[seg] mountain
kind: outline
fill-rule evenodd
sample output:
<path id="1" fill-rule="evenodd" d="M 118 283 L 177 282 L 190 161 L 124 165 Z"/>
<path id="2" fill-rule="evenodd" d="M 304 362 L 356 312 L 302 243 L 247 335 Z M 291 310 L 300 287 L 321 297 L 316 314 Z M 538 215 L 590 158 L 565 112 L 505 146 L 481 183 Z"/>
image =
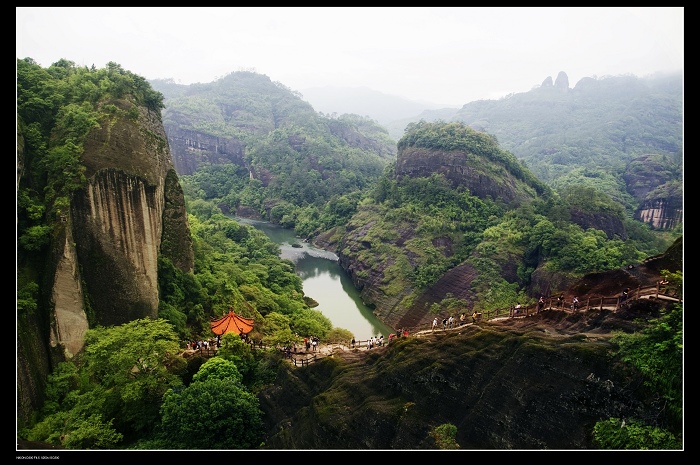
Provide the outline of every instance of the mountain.
<path id="1" fill-rule="evenodd" d="M 457 121 L 494 136 L 501 146 L 522 161 L 539 179 L 556 189 L 574 186 L 589 185 L 603 192 L 625 207 L 634 218 L 644 222 L 654 229 L 670 230 L 682 224 L 683 142 L 683 73 L 662 73 L 641 78 L 632 75 L 610 76 L 598 79 L 587 77 L 582 79 L 571 89 L 565 72 L 560 72 L 555 82 L 548 78 L 541 85 L 527 92 L 512 94 L 497 100 L 481 100 L 467 103 L 459 109 L 426 110 L 415 116 L 385 124 L 393 138 L 400 137 L 410 123 L 421 121 Z"/>
<path id="2" fill-rule="evenodd" d="M 159 259 L 165 258 L 181 271 L 192 273 L 194 266 L 194 255 L 182 188 L 176 175 L 160 114 L 159 99 L 142 80 L 115 65 L 105 70 L 87 70 L 60 62 L 51 69 L 57 74 L 50 75 L 30 61 L 18 60 L 18 199 L 18 256 L 17 377 L 18 423 L 26 422 L 39 407 L 50 366 L 75 357 L 83 348 L 89 327 L 117 325 L 141 318 L 157 318 L 159 309 Z M 96 88 L 90 103 L 77 96 L 80 105 L 76 105 L 69 94 L 70 85 L 59 85 L 70 78 L 74 84 L 90 86 L 93 79 L 100 80 L 106 88 L 118 81 L 122 90 L 100 95 Z M 57 105 L 55 120 L 44 120 L 44 141 L 35 121 L 36 95 L 47 93 L 54 98 Z M 27 210 L 29 196 L 48 205 L 45 218 Z M 51 231 L 38 243 L 37 231 Z M 44 199 L 37 195 L 46 190 Z"/>
<path id="3" fill-rule="evenodd" d="M 425 110 L 434 110 L 453 106 L 410 100 L 405 98 L 376 91 L 366 87 L 317 87 L 304 89 L 300 91 L 304 99 L 310 103 L 316 111 L 331 115 L 347 113 L 356 114 L 370 118 L 387 127 L 390 122 L 415 116 Z M 392 136 L 396 141 L 401 137 L 393 132 Z M 454 105 L 454 110 L 458 109 L 459 105 Z"/>

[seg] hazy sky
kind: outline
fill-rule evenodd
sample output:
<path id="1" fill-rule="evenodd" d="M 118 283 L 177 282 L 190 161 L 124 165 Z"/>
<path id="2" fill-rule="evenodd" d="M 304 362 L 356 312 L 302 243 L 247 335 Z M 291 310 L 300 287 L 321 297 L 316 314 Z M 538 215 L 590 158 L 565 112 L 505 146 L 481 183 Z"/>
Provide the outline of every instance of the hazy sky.
<path id="1" fill-rule="evenodd" d="M 16 7 L 17 58 L 31 57 L 44 68 L 63 58 L 81 65 L 103 67 L 111 61 L 147 79 L 170 78 L 181 84 L 208 83 L 235 71 L 245 70 L 258 72 L 296 91 L 323 86 L 363 87 L 420 101 L 459 105 L 480 99 L 496 99 L 510 93 L 525 92 L 564 70 L 572 88 L 582 77 L 634 74 L 641 77 L 660 71 L 682 71 L 684 63 L 684 7 L 431 7 L 324 7 Z"/>

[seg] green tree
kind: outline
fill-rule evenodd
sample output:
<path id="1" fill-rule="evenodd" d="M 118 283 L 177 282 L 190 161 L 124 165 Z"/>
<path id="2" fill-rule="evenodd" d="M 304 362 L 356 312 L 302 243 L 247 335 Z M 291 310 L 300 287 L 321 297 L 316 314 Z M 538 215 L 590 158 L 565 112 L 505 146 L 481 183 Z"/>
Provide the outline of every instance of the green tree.
<path id="1" fill-rule="evenodd" d="M 172 449 L 255 449 L 260 447 L 263 437 L 262 415 L 257 397 L 244 388 L 235 363 L 218 357 L 203 364 L 191 383 L 186 389 L 168 391 L 164 397 L 161 411 L 162 417 L 161 437 Z"/>
<path id="2" fill-rule="evenodd" d="M 111 327 L 98 327 L 87 331 L 85 341 L 85 364 L 81 373 L 90 379 L 90 383 L 101 387 L 107 399 L 105 403 L 105 418 L 115 418 L 115 427 L 127 437 L 136 434 L 142 435 L 150 433 L 159 420 L 159 410 L 162 397 L 167 390 L 182 385 L 180 378 L 168 370 L 176 361 L 179 351 L 179 340 L 171 325 L 163 319 L 153 320 L 146 318 L 132 321 L 123 325 Z"/>
<path id="3" fill-rule="evenodd" d="M 625 362 L 630 364 L 642 373 L 645 387 L 655 393 L 665 403 L 664 414 L 659 425 L 648 425 L 638 419 L 628 419 L 623 423 L 618 417 L 599 422 L 594 426 L 594 439 L 602 448 L 621 449 L 678 449 L 681 443 L 683 418 L 683 309 L 681 304 L 674 304 L 663 314 L 642 331 L 630 334 L 618 332 L 613 339 L 619 346 L 619 354 Z"/>
<path id="4" fill-rule="evenodd" d="M 457 427 L 451 423 L 446 423 L 433 428 L 429 433 L 430 437 L 432 437 L 435 442 L 435 444 L 438 449 L 447 450 L 459 449 L 460 447 L 456 440 Z"/>
<path id="5" fill-rule="evenodd" d="M 617 418 L 613 418 L 599 422 L 594 426 L 593 437 L 594 442 L 599 449 L 621 450 L 673 450 L 682 448 L 682 442 L 670 432 L 658 427 L 646 425 L 636 419 L 624 420 Z"/>

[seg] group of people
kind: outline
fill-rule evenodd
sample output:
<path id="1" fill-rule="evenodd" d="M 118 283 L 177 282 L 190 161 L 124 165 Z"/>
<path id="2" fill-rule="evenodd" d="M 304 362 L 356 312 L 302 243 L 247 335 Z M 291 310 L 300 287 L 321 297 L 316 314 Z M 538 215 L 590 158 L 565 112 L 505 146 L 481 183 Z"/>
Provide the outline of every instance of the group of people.
<path id="1" fill-rule="evenodd" d="M 319 342 L 319 338 L 314 336 L 304 338 L 304 342 L 307 353 L 309 350 L 316 351 L 318 347 Z"/>
<path id="2" fill-rule="evenodd" d="M 450 329 L 461 326 L 467 323 L 467 318 L 466 313 L 462 312 L 459 317 L 459 324 L 457 318 L 452 316 L 446 317 L 442 320 L 442 330 Z M 438 328 L 439 322 L 437 317 L 435 317 L 432 323 L 431 331 L 435 331 Z M 477 312 L 474 312 L 472 316 L 472 321 L 476 322 Z"/>
<path id="3" fill-rule="evenodd" d="M 375 347 L 380 347 L 384 345 L 384 344 L 402 336 L 407 338 L 408 334 L 408 330 L 402 329 L 396 333 L 391 333 L 388 338 L 388 341 L 385 340 L 383 335 L 378 336 L 372 336 L 364 342 L 366 349 L 371 349 Z M 361 348 L 362 341 L 358 341 L 353 337 L 351 341 L 351 348 Z"/>

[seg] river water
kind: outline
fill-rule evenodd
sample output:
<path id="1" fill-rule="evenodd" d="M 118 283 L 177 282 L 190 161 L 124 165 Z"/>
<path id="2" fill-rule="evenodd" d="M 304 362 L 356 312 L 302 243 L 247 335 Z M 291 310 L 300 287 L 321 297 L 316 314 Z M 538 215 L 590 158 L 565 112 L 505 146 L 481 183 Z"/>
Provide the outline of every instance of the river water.
<path id="1" fill-rule="evenodd" d="M 373 336 L 383 335 L 385 340 L 393 330 L 381 322 L 361 300 L 359 291 L 355 288 L 350 277 L 339 265 L 337 254 L 316 248 L 296 238 L 293 231 L 268 222 L 235 217 L 239 223 L 248 224 L 263 232 L 274 242 L 280 246 L 281 252 L 280 257 L 294 262 L 297 275 L 302 279 L 304 294 L 318 302 L 319 306 L 315 308 L 329 318 L 334 326 L 349 330 L 357 340 L 365 340 Z"/>

